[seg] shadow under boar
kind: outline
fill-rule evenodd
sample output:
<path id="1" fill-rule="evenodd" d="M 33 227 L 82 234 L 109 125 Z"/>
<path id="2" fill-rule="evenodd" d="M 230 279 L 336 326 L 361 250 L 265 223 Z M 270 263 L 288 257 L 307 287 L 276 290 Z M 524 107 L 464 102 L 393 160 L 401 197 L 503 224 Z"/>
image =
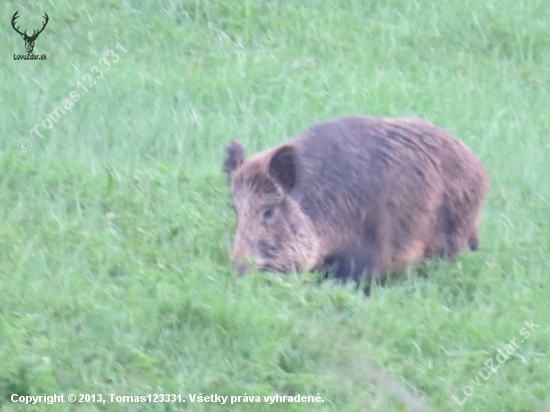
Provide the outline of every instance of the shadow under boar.
<path id="1" fill-rule="evenodd" d="M 388 272 L 403 270 L 410 264 L 432 257 L 454 256 L 468 245 L 471 250 L 478 249 L 478 225 L 481 204 L 488 189 L 488 178 L 483 165 L 466 146 L 442 129 L 424 120 L 403 118 L 347 117 L 317 124 L 302 133 L 292 141 L 259 153 L 247 159 L 243 147 L 233 139 L 228 146 L 224 166 L 232 191 L 237 217 L 237 226 L 231 259 L 233 269 L 240 274 L 247 273 L 250 263 L 260 270 L 281 272 L 318 270 L 334 274 L 337 278 L 370 281 L 374 278 L 382 280 Z"/>

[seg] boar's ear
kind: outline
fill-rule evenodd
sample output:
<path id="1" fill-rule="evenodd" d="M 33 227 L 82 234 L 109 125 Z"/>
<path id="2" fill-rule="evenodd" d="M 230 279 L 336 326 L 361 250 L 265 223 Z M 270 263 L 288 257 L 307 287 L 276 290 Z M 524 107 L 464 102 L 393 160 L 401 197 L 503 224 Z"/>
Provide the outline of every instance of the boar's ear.
<path id="1" fill-rule="evenodd" d="M 282 186 L 285 191 L 290 191 L 295 187 L 296 181 L 296 155 L 294 146 L 288 144 L 278 147 L 272 157 L 269 166 L 269 175 L 274 181 Z"/>
<path id="2" fill-rule="evenodd" d="M 226 156 L 223 165 L 223 170 L 227 177 L 229 183 L 231 175 L 238 167 L 242 165 L 245 160 L 245 153 L 244 149 L 241 144 L 237 141 L 232 139 L 226 149 Z"/>

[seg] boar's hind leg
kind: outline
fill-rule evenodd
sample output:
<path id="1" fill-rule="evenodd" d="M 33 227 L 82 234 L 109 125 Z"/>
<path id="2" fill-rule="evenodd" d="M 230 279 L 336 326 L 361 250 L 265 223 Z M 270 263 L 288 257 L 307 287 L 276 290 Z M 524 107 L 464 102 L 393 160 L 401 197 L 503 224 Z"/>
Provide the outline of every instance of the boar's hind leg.
<path id="1" fill-rule="evenodd" d="M 478 250 L 479 243 L 476 224 L 475 223 L 476 219 L 467 213 L 457 214 L 450 211 L 454 209 L 444 207 L 440 212 L 440 217 L 437 236 L 440 247 L 437 254 L 441 257 L 452 257 L 456 255 L 467 246 L 473 251 Z"/>
<path id="2" fill-rule="evenodd" d="M 468 240 L 468 245 L 471 251 L 477 251 L 479 247 L 479 241 L 477 231 L 473 233 Z"/>

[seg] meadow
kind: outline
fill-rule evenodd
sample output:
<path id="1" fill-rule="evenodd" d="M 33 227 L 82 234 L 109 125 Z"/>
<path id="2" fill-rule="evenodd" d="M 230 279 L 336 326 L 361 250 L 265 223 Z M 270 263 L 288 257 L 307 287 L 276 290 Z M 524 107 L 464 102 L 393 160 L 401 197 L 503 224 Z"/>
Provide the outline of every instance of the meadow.
<path id="1" fill-rule="evenodd" d="M 292 411 L 550 411 L 550 4 L 545 0 L 342 1 L 102 0 L 82 2 L 31 0 L 24 3 L 8 0 L 1 3 L 0 132 L 0 411 Z M 487 166 L 492 188 L 483 208 L 479 252 L 462 254 L 455 262 L 430 262 L 421 277 L 413 269 L 365 295 L 353 285 L 319 280 L 318 274 L 261 274 L 238 277 L 228 268 L 235 218 L 222 166 L 225 145 L 232 137 L 241 141 L 250 154 L 282 142 L 321 120 L 352 114 L 423 117 L 439 125 L 466 143 Z M 17 9 L 21 28 L 40 28 L 46 11 L 50 20 L 36 41 L 33 54 L 47 54 L 46 61 L 16 60 L 13 55 L 25 54 L 25 43 L 10 25 Z M 181 394 L 187 402 L 117 402 L 115 397 L 160 394 Z M 12 401 L 12 396 L 64 395 L 65 403 L 28 405 Z M 323 402 L 264 402 L 264 396 L 319 396 Z M 242 396 L 235 403 L 197 402 L 197 395 Z M 67 402 L 69 394 L 96 394 L 95 402 Z M 244 396 L 261 397 L 261 402 L 244 402 Z"/>

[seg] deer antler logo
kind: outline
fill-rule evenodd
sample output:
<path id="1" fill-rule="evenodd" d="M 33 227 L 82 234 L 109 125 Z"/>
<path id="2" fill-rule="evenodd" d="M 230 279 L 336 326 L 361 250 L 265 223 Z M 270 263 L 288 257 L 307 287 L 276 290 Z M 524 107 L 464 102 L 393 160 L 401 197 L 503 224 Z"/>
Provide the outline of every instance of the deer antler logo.
<path id="1" fill-rule="evenodd" d="M 33 52 L 34 45 L 37 38 L 39 34 L 43 31 L 47 24 L 49 20 L 48 14 L 44 13 L 45 20 L 42 27 L 39 31 L 33 30 L 33 34 L 30 36 L 27 35 L 27 30 L 24 32 L 19 31 L 19 26 L 15 27 L 16 21 L 18 17 L 18 11 L 16 11 L 12 18 L 12 26 L 17 33 L 19 33 L 25 42 L 25 45 L 27 53 L 30 54 Z"/>

